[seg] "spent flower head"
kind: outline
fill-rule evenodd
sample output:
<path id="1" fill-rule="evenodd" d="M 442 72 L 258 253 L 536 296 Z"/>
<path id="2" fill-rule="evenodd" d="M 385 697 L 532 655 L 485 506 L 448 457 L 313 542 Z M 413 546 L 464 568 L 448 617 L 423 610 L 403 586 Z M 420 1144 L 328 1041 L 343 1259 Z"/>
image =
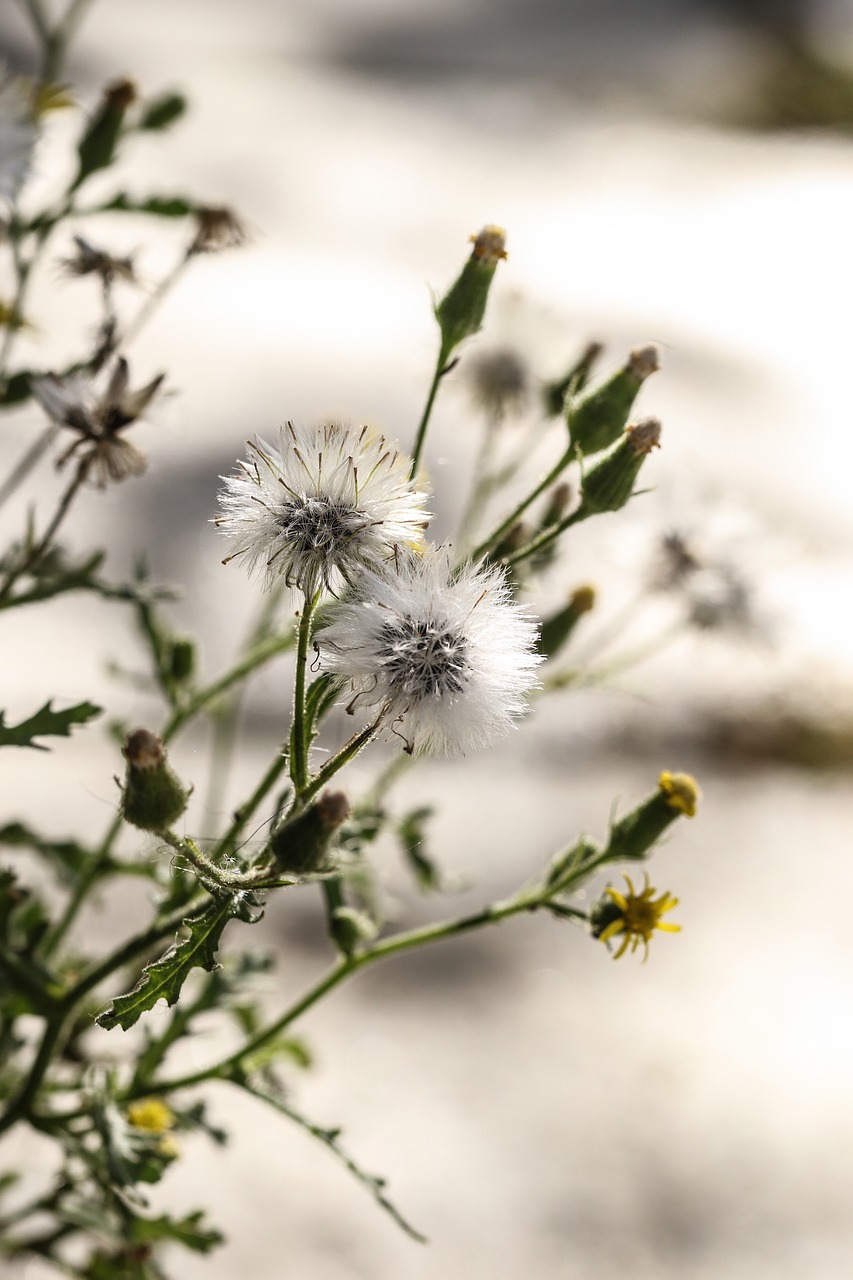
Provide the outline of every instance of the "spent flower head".
<path id="1" fill-rule="evenodd" d="M 524 608 L 515 604 L 501 570 L 468 565 L 454 573 L 447 548 L 429 548 L 420 555 L 401 554 L 385 574 L 364 573 L 351 597 L 333 607 L 328 624 L 316 637 L 327 666 L 349 684 L 353 695 L 350 707 L 372 708 L 382 725 L 403 738 L 407 751 L 455 754 L 481 748 L 507 731 L 525 708 L 524 695 L 535 685 L 535 669 L 541 659 L 535 652 L 537 626 Z"/>
<path id="2" fill-rule="evenodd" d="M 54 422 L 75 432 L 77 437 L 57 462 L 60 468 L 73 454 L 101 488 L 110 480 L 117 481 L 143 473 L 148 463 L 144 453 L 120 434 L 143 414 L 161 386 L 164 375 L 159 375 L 143 387 L 131 391 L 127 361 L 120 357 L 104 389 L 99 390 L 93 380 L 78 372 L 62 375 L 47 374 L 32 380 L 32 394 Z"/>
<path id="3" fill-rule="evenodd" d="M 289 423 L 280 433 L 277 449 L 257 437 L 248 442 L 249 460 L 240 462 L 238 475 L 225 478 L 225 487 L 220 494 L 222 513 L 214 522 L 237 546 L 224 562 L 241 557 L 252 571 L 259 564 L 265 568 L 268 585 L 282 575 L 287 584 L 312 597 L 321 585 L 334 592 L 364 569 L 379 569 L 403 547 L 420 547 L 428 517 L 425 494 L 409 481 L 410 460 L 370 427 L 335 424 L 306 428 Z"/>
<path id="4" fill-rule="evenodd" d="M 207 253 L 217 253 L 228 249 L 241 247 L 248 240 L 248 233 L 242 220 L 227 206 L 199 206 L 194 212 L 196 226 L 195 234 L 188 251 L 189 256 Z"/>
<path id="5" fill-rule="evenodd" d="M 682 926 L 662 921 L 662 917 L 678 904 L 678 899 L 665 892 L 656 898 L 654 889 L 645 874 L 643 890 L 638 893 L 630 877 L 625 875 L 627 891 L 622 892 L 608 885 L 603 897 L 592 911 L 592 934 L 604 943 L 621 936 L 622 940 L 613 958 L 619 958 L 629 949 L 634 953 L 642 942 L 644 949 L 644 962 L 647 958 L 649 942 L 655 931 L 679 932 Z"/>
<path id="6" fill-rule="evenodd" d="M 108 288 L 117 278 L 131 284 L 137 282 L 132 255 L 119 257 L 93 245 L 82 236 L 74 235 L 75 253 L 60 263 L 67 275 L 74 277 L 94 275 L 100 279 L 104 287 Z"/>

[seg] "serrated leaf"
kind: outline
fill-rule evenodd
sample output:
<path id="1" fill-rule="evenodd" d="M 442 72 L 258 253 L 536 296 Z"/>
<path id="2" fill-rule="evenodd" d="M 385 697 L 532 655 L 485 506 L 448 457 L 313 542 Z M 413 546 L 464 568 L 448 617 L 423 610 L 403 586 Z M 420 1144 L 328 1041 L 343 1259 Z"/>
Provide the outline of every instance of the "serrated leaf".
<path id="1" fill-rule="evenodd" d="M 205 1254 L 223 1242 L 224 1238 L 221 1232 L 213 1228 L 202 1228 L 201 1223 L 205 1214 L 199 1210 L 179 1219 L 166 1215 L 155 1218 L 136 1217 L 133 1221 L 130 1234 L 133 1243 L 147 1243 L 165 1240 L 179 1242 L 192 1251 Z"/>
<path id="2" fill-rule="evenodd" d="M 44 736 L 70 736 L 71 728 L 77 724 L 84 724 L 101 713 L 102 709 L 88 702 L 79 703 L 62 711 L 54 711 L 51 699 L 35 714 L 16 726 L 7 726 L 5 722 L 5 712 L 0 711 L 0 746 L 14 746 L 29 747 L 39 750 L 49 749 L 33 741 L 34 738 Z"/>
<path id="3" fill-rule="evenodd" d="M 161 131 L 167 129 L 185 114 L 188 104 L 186 97 L 180 93 L 172 92 L 148 101 L 144 106 L 142 114 L 136 126 L 137 130 L 150 131 Z"/>
<path id="4" fill-rule="evenodd" d="M 125 1031 L 135 1024 L 143 1013 L 148 1011 L 161 999 L 165 999 L 169 1007 L 177 1001 L 185 980 L 193 969 L 201 968 L 211 973 L 217 964 L 216 956 L 224 927 L 234 912 L 232 899 L 212 900 L 203 911 L 186 919 L 183 923 L 189 931 L 189 936 L 171 947 L 162 957 L 144 969 L 140 980 L 132 991 L 114 999 L 110 1007 L 96 1019 L 98 1025 L 109 1030 L 118 1025 Z"/>

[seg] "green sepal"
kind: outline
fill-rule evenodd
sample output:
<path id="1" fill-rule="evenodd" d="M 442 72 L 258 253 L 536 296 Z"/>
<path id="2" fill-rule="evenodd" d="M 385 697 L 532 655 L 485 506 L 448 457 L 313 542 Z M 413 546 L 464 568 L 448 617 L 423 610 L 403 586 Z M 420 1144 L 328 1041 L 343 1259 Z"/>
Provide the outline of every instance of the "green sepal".
<path id="1" fill-rule="evenodd" d="M 205 1254 L 224 1242 L 224 1236 L 217 1229 L 201 1227 L 205 1211 L 197 1210 L 180 1219 L 165 1215 L 154 1218 L 135 1217 L 130 1228 L 130 1238 L 132 1242 L 138 1244 L 168 1241 L 179 1243 L 194 1252 Z"/>
<path id="2" fill-rule="evenodd" d="M 170 1007 L 178 1000 L 183 984 L 193 969 L 200 968 L 212 973 L 218 963 L 216 958 L 223 931 L 234 910 L 231 897 L 224 899 L 212 900 L 203 911 L 186 919 L 183 923 L 189 931 L 189 936 L 171 947 L 166 954 L 145 968 L 139 981 L 132 991 L 113 1000 L 109 1008 L 96 1019 L 98 1025 L 109 1030 L 119 1025 L 124 1031 L 135 1025 L 141 1015 L 151 1009 L 162 998 Z"/>
<path id="3" fill-rule="evenodd" d="M 5 712 L 0 711 L 0 746 L 11 746 L 28 747 L 38 750 L 46 750 L 50 749 L 32 739 L 43 736 L 55 736 L 68 737 L 74 725 L 83 724 L 101 714 L 102 709 L 88 702 L 83 702 L 61 711 L 54 711 L 51 698 L 38 712 L 16 726 L 7 726 L 5 722 Z"/>

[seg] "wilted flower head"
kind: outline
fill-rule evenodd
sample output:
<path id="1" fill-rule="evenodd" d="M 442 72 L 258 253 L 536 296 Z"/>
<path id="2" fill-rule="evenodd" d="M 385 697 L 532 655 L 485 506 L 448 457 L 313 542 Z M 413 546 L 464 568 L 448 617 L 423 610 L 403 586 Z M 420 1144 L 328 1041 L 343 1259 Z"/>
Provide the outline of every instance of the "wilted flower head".
<path id="1" fill-rule="evenodd" d="M 231 248 L 240 247 L 247 241 L 248 235 L 244 224 L 232 210 L 224 206 L 200 206 L 194 212 L 196 223 L 196 233 L 188 251 L 190 255 L 218 252 Z"/>
<path id="2" fill-rule="evenodd" d="M 98 391 L 91 379 L 79 373 L 60 376 L 49 374 L 32 379 L 33 395 L 54 422 L 77 433 L 77 438 L 58 460 L 60 467 L 74 454 L 100 487 L 104 487 L 108 480 L 118 481 L 143 472 L 147 464 L 145 454 L 119 434 L 142 415 L 161 386 L 164 375 L 159 375 L 146 385 L 134 391 L 129 387 L 129 369 L 126 360 L 120 357 L 104 391 Z"/>
<path id="3" fill-rule="evenodd" d="M 685 602 L 688 622 L 700 630 L 727 630 L 744 633 L 756 631 L 760 627 L 755 608 L 754 590 L 739 564 L 726 556 L 705 554 L 687 534 L 673 529 L 661 538 L 657 550 L 657 562 L 652 568 L 650 585 L 656 590 L 678 593 Z"/>
<path id="4" fill-rule="evenodd" d="M 350 427 L 339 423 L 307 428 L 288 423 L 279 436 L 278 450 L 258 438 L 248 442 L 249 460 L 238 464 L 241 472 L 226 479 L 219 498 L 223 513 L 214 521 L 237 545 L 226 561 L 243 557 L 250 569 L 262 563 L 269 584 L 281 575 L 287 583 L 312 597 L 321 585 L 334 591 L 364 568 L 379 568 L 394 556 L 398 547 L 421 545 L 429 514 L 425 511 L 426 494 L 415 489 L 409 479 L 410 460 L 368 426 Z"/>
<path id="5" fill-rule="evenodd" d="M 350 706 L 372 707 L 385 726 L 404 739 L 406 750 L 453 754 L 480 748 L 507 731 L 525 708 L 524 696 L 535 684 L 534 671 L 541 659 L 534 651 L 537 628 L 525 609 L 515 604 L 501 570 L 468 566 L 454 573 L 448 550 L 429 548 L 420 555 L 403 554 L 386 574 L 370 572 L 361 576 L 352 597 L 333 608 L 329 624 L 318 633 L 317 640 L 325 664 L 348 683 L 354 695 Z"/>
<path id="6" fill-rule="evenodd" d="M 476 353 L 467 364 L 468 381 L 474 400 L 494 423 L 500 423 L 509 415 L 519 413 L 525 406 L 529 398 L 531 375 L 528 363 L 519 350 L 506 346 L 494 348 Z"/>
<path id="7" fill-rule="evenodd" d="M 32 87 L 25 80 L 8 78 L 0 69 L 0 200 L 10 203 L 14 203 L 29 173 L 32 155 L 38 136 L 38 124 Z"/>
<path id="8" fill-rule="evenodd" d="M 132 256 L 118 257 L 93 245 L 81 236 L 74 235 L 75 253 L 61 264 L 67 274 L 73 276 L 97 275 L 105 287 L 110 286 L 117 278 L 129 283 L 137 283 Z"/>

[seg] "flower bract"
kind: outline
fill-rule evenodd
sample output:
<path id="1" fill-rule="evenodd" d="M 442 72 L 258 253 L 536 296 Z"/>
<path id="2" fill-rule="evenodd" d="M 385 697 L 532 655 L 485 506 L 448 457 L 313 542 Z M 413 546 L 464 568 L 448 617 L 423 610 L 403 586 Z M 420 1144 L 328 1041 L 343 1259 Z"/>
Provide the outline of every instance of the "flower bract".
<path id="1" fill-rule="evenodd" d="M 534 670 L 541 660 L 534 650 L 537 628 L 527 611 L 513 601 L 501 570 L 467 566 L 453 573 L 448 550 L 429 548 L 420 555 L 401 555 L 385 574 L 363 574 L 352 596 L 332 609 L 329 623 L 316 637 L 327 666 L 346 680 L 353 692 L 351 707 L 373 708 L 382 724 L 403 738 L 408 751 L 454 754 L 481 748 L 508 730 L 525 708 L 524 696 L 535 684 Z"/>

